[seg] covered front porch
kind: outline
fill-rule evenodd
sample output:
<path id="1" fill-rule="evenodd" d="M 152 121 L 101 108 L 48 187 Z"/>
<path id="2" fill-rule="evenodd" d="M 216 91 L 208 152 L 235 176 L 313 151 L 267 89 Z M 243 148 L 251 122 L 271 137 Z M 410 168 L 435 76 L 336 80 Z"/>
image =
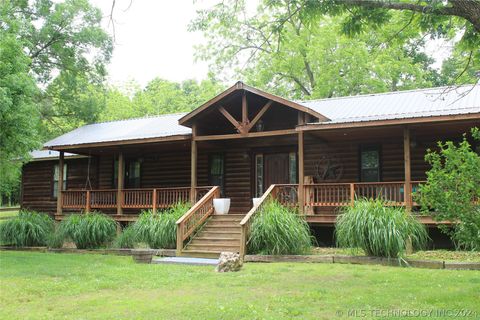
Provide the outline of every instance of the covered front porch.
<path id="1" fill-rule="evenodd" d="M 412 195 L 425 180 L 428 165 L 424 160 L 426 149 L 435 147 L 437 140 L 458 140 L 474 123 L 466 121 L 446 126 L 439 124 L 360 128 L 354 131 L 344 129 L 284 132 L 278 132 L 273 135 L 249 137 L 199 136 L 190 141 L 181 140 L 159 143 L 78 149 L 73 151 L 90 155 L 88 162 L 89 170 L 83 169 L 83 173 L 91 173 L 90 177 L 78 174 L 80 180 L 93 182 L 86 188 L 73 188 L 70 181 L 74 171 L 72 162 L 68 168 L 68 178 L 58 177 L 58 189 L 62 190 L 57 199 L 57 219 L 63 219 L 65 213 L 97 210 L 110 214 L 118 221 L 134 221 L 141 210 L 159 211 L 181 202 L 196 203 L 216 185 L 219 189 L 218 197 L 231 198 L 231 214 L 247 214 L 253 207 L 252 199 L 261 197 L 267 193 L 285 205 L 297 207 L 300 214 L 305 215 L 310 224 L 333 225 L 341 208 L 353 204 L 355 199 L 364 198 L 379 199 L 389 206 L 402 206 L 415 213 L 418 208 Z M 60 152 L 58 175 L 64 173 L 64 159 Z M 429 217 L 419 216 L 423 223 L 434 225 L 434 221 Z"/>

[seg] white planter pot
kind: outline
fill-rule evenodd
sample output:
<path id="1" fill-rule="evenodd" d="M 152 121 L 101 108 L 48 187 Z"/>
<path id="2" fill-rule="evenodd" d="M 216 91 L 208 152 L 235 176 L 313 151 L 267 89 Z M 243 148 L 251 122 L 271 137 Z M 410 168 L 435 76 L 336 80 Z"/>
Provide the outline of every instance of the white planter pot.
<path id="1" fill-rule="evenodd" d="M 256 207 L 260 204 L 261 198 L 252 198 L 253 203 L 253 207 Z"/>
<path id="2" fill-rule="evenodd" d="M 217 214 L 227 214 L 230 208 L 231 199 L 229 198 L 219 198 L 217 199 L 213 199 L 213 203 L 216 215 Z"/>

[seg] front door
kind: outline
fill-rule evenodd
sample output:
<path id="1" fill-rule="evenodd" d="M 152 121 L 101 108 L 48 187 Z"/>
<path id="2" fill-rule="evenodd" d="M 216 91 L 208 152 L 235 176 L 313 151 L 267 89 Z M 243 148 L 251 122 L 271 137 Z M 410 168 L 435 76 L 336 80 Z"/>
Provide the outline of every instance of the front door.
<path id="1" fill-rule="evenodd" d="M 265 168 L 264 169 L 264 192 L 271 184 L 286 184 L 290 183 L 289 164 L 289 153 L 279 153 L 277 154 L 265 154 L 264 157 Z"/>

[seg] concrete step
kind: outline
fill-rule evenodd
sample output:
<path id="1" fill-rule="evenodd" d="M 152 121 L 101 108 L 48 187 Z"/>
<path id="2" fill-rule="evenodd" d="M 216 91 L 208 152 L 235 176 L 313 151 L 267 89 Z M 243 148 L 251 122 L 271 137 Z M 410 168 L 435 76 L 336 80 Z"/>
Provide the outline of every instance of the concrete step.
<path id="1" fill-rule="evenodd" d="M 218 259 L 205 258 L 177 257 L 160 257 L 162 258 L 158 258 L 152 259 L 152 264 L 177 264 L 190 265 L 211 266 L 216 266 L 218 263 Z"/>

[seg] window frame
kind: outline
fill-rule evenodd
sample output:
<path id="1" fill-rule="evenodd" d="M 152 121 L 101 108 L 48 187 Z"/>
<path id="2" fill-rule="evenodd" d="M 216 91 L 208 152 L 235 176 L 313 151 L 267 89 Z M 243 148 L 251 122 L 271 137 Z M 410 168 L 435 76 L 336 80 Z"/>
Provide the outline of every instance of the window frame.
<path id="1" fill-rule="evenodd" d="M 260 197 L 263 195 L 264 191 L 264 154 L 262 153 L 256 153 L 254 159 L 254 166 L 255 170 L 254 171 L 254 185 L 255 197 Z M 261 175 L 259 175 L 259 171 L 261 171 Z M 260 184 L 259 181 L 259 177 L 260 179 Z"/>
<path id="2" fill-rule="evenodd" d="M 53 167 L 53 171 L 51 185 L 51 194 L 53 199 L 57 199 L 58 197 L 57 192 L 58 194 L 58 185 L 59 179 L 58 181 L 59 169 L 59 164 L 55 163 Z M 68 172 L 68 166 L 66 162 L 64 162 L 63 173 L 63 182 L 62 191 L 65 191 L 67 188 L 67 184 L 68 178 L 67 180 Z"/>
<path id="3" fill-rule="evenodd" d="M 222 152 L 216 152 L 214 153 L 210 153 L 208 156 L 208 173 L 207 171 L 208 184 L 211 186 L 216 185 L 216 182 L 213 182 L 213 177 L 216 176 L 221 176 L 220 181 L 221 179 L 221 183 L 220 188 L 222 198 L 225 194 L 225 167 L 226 169 L 225 160 L 225 154 Z M 221 174 L 217 175 L 212 175 L 212 168 L 213 160 L 217 157 L 221 158 L 222 164 L 221 170 Z"/>
<path id="4" fill-rule="evenodd" d="M 143 162 L 138 158 L 133 159 L 127 159 L 124 163 L 124 184 L 120 187 L 123 189 L 128 188 L 132 189 L 141 188 L 142 184 L 142 180 Z M 130 165 L 138 163 L 139 167 L 139 171 L 138 180 L 138 186 L 131 186 L 131 181 L 130 172 L 131 174 Z M 112 166 L 113 167 L 112 178 L 112 188 L 117 190 L 118 178 L 118 158 L 114 158 Z"/>
<path id="5" fill-rule="evenodd" d="M 359 177 L 358 177 L 360 182 L 381 182 L 382 180 L 382 150 L 381 145 L 361 145 L 359 149 L 359 156 L 358 163 Z M 364 169 L 363 168 L 362 156 L 364 152 L 370 152 L 374 150 L 377 154 L 378 163 L 377 170 L 377 179 L 374 181 L 365 180 L 364 171 L 369 169 Z"/>

